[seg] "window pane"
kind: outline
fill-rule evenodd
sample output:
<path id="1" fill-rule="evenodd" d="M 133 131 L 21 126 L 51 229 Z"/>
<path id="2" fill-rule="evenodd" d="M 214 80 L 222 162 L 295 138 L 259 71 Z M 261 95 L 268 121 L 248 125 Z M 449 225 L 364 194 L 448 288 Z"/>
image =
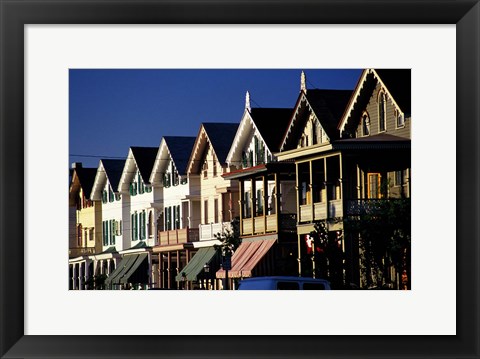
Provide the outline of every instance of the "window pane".
<path id="1" fill-rule="evenodd" d="M 277 289 L 280 290 L 299 290 L 299 284 L 296 282 L 278 282 L 277 285 Z"/>

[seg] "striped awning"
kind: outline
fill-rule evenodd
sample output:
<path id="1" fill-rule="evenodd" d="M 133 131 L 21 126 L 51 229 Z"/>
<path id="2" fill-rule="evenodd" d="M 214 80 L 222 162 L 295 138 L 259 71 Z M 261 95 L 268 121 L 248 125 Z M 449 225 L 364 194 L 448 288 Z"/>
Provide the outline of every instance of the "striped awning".
<path id="1" fill-rule="evenodd" d="M 229 278 L 238 278 L 249 277 L 252 275 L 252 271 L 255 267 L 266 254 L 276 241 L 276 239 L 267 239 L 265 240 L 252 241 L 248 242 L 244 241 L 235 252 L 232 257 L 232 268 L 228 274 Z M 221 269 L 215 273 L 217 278 L 225 278 L 225 270 Z"/>

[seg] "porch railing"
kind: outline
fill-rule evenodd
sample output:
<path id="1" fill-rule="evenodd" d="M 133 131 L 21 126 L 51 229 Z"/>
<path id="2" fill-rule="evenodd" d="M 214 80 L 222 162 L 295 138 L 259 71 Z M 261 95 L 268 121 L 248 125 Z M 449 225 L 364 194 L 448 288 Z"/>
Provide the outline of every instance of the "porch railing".
<path id="1" fill-rule="evenodd" d="M 184 228 L 182 229 L 178 229 L 166 231 L 159 231 L 158 234 L 160 246 L 161 245 L 183 244 L 183 243 L 199 241 L 199 232 L 198 228 Z"/>
<path id="2" fill-rule="evenodd" d="M 395 203 L 399 204 L 404 203 L 409 203 L 410 199 L 365 199 L 347 200 L 345 204 L 345 215 L 348 216 L 371 215 L 385 211 L 385 205 L 388 203 Z"/>
<path id="3" fill-rule="evenodd" d="M 199 227 L 199 239 L 200 241 L 209 240 L 215 239 L 215 235 L 218 233 L 223 233 L 227 230 L 232 230 L 232 227 L 230 222 L 219 222 L 221 223 L 200 224 Z"/>

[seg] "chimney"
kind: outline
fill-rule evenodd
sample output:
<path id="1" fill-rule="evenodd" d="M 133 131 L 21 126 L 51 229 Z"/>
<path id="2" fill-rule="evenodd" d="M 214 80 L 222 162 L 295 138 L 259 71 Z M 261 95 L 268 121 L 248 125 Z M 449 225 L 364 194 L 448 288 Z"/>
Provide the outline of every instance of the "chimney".
<path id="1" fill-rule="evenodd" d="M 71 166 L 72 169 L 77 169 L 82 168 L 82 163 L 80 162 L 73 162 Z"/>
<path id="2" fill-rule="evenodd" d="M 245 105 L 245 109 L 249 111 L 250 112 L 251 112 L 250 97 L 249 91 L 246 92 Z"/>
<path id="3" fill-rule="evenodd" d="M 302 71 L 301 74 L 301 81 L 300 88 L 301 92 L 307 93 L 305 92 L 307 92 L 306 85 L 306 77 L 304 71 Z"/>

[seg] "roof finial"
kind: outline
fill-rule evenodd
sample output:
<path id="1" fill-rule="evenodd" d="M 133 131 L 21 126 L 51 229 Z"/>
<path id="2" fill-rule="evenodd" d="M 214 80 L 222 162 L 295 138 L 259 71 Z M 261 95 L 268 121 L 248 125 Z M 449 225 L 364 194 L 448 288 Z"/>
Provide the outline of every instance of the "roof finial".
<path id="1" fill-rule="evenodd" d="M 300 90 L 304 92 L 305 93 L 307 92 L 306 85 L 306 77 L 304 71 L 302 71 L 301 74 L 301 81 Z"/>
<path id="2" fill-rule="evenodd" d="M 245 105 L 245 109 L 249 111 L 250 113 L 251 109 L 250 100 L 250 96 L 249 91 L 246 92 Z"/>

